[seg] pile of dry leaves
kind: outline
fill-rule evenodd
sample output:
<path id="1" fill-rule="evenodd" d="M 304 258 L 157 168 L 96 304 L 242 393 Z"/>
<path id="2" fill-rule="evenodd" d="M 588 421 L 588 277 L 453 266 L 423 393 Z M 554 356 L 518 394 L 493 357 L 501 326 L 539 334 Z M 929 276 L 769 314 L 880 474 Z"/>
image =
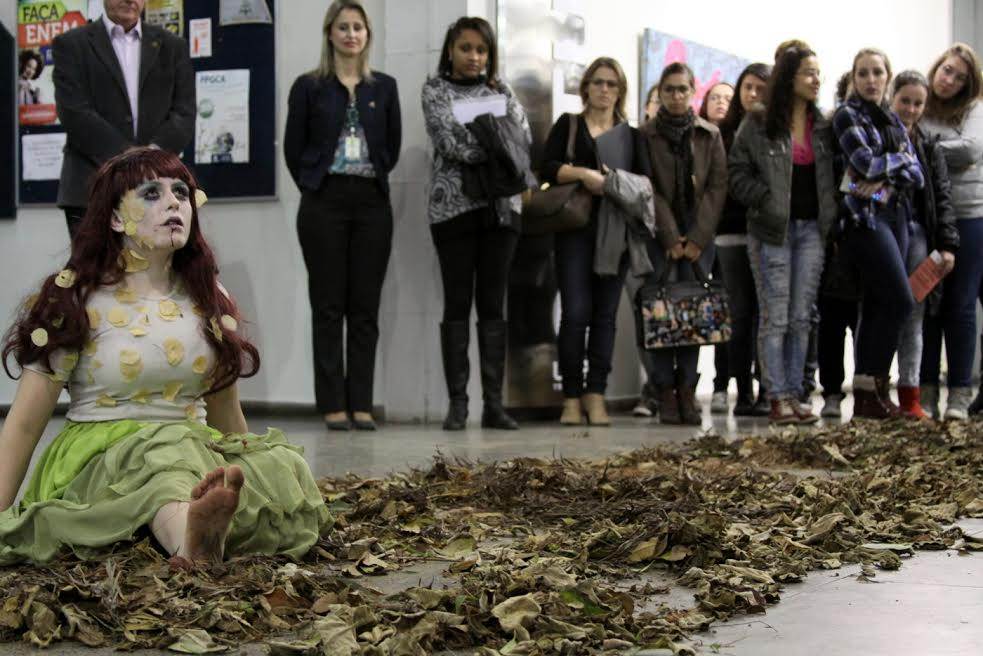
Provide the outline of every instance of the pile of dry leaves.
<path id="1" fill-rule="evenodd" d="M 978 550 L 983 546 L 952 525 L 957 517 L 983 517 L 983 423 L 853 423 L 827 431 L 778 433 L 730 442 L 709 435 L 680 448 L 652 448 L 595 461 L 522 459 L 503 463 L 473 464 L 437 457 L 431 467 L 383 479 L 322 480 L 323 494 L 338 518 L 336 529 L 299 564 L 272 558 L 239 559 L 202 572 L 175 569 L 147 542 L 121 546 L 98 562 L 60 561 L 49 566 L 0 569 L 0 641 L 25 640 L 41 647 L 69 639 L 92 646 L 168 648 L 181 653 L 215 653 L 246 642 L 266 642 L 272 654 L 421 655 L 450 649 L 490 655 L 624 653 L 641 647 L 687 651 L 680 639 L 734 613 L 758 613 L 779 600 L 784 584 L 801 580 L 810 570 L 838 568 L 845 563 L 896 569 L 905 557 L 920 549 Z M 383 594 L 372 578 L 439 561 L 441 578 Z M 667 589 L 645 573 L 663 569 L 694 590 L 695 605 L 681 610 L 657 603 Z"/>

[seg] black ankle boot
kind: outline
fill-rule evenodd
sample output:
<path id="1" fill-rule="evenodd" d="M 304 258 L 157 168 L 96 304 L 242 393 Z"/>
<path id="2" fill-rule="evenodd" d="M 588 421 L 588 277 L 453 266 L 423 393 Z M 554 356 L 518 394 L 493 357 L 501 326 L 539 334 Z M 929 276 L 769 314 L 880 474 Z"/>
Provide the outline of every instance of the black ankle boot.
<path id="1" fill-rule="evenodd" d="M 465 429 L 468 415 L 468 405 L 467 386 L 470 373 L 468 350 L 470 331 L 468 321 L 454 321 L 441 323 L 441 341 L 443 365 L 450 403 L 443 425 L 444 430 L 456 431 Z"/>
<path id="2" fill-rule="evenodd" d="M 983 412 L 983 362 L 981 362 L 980 368 L 981 374 L 980 381 L 980 385 L 978 389 L 977 394 L 967 409 L 968 414 L 972 416 Z M 983 334 L 981 334 L 980 341 L 982 349 L 983 347 Z"/>
<path id="3" fill-rule="evenodd" d="M 518 426 L 517 422 L 507 414 L 502 404 L 502 389 L 504 374 L 508 323 L 504 320 L 481 321 L 477 325 L 484 407 L 481 422 L 482 427 L 509 430 L 516 430 Z"/>

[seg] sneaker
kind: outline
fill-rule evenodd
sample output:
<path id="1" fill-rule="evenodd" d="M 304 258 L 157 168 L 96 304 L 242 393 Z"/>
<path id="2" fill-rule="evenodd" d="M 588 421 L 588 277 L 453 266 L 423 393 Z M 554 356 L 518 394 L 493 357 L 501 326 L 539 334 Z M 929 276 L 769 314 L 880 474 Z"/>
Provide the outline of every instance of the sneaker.
<path id="1" fill-rule="evenodd" d="M 778 425 L 787 425 L 799 423 L 799 419 L 792 405 L 793 401 L 789 399 L 774 399 L 770 401 L 771 410 L 768 416 L 770 423 Z"/>
<path id="2" fill-rule="evenodd" d="M 842 394 L 832 394 L 830 395 L 824 396 L 824 404 L 821 413 L 821 417 L 832 418 L 840 418 L 842 415 L 840 405 L 844 397 Z"/>
<path id="3" fill-rule="evenodd" d="M 726 414 L 729 410 L 728 395 L 726 391 L 721 391 L 712 393 L 710 409 L 712 414 Z"/>
<path id="4" fill-rule="evenodd" d="M 944 419 L 949 420 L 967 420 L 969 415 L 968 409 L 972 399 L 973 390 L 968 387 L 954 387 L 949 389 L 946 411 L 945 410 Z"/>
<path id="5" fill-rule="evenodd" d="M 983 413 L 983 384 L 973 400 L 968 409 L 968 413 L 971 415 L 975 415 Z"/>
<path id="6" fill-rule="evenodd" d="M 632 411 L 633 416 L 638 417 L 652 417 L 654 413 L 652 411 L 649 407 L 644 398 L 640 398 Z"/>
<path id="7" fill-rule="evenodd" d="M 659 401 L 657 397 L 657 392 L 650 383 L 646 383 L 642 388 L 640 396 L 636 405 L 633 409 L 633 415 L 639 417 L 653 417 L 658 413 L 659 405 Z"/>
<path id="8" fill-rule="evenodd" d="M 734 416 L 752 416 L 754 413 L 754 400 L 750 397 L 742 397 L 739 395 L 733 410 Z"/>
<path id="9" fill-rule="evenodd" d="M 805 425 L 815 423 L 819 421 L 819 416 L 814 413 L 813 410 L 812 405 L 808 403 L 798 403 L 794 400 L 790 400 L 790 404 L 797 419 L 797 423 Z"/>
<path id="10" fill-rule="evenodd" d="M 920 398 L 921 406 L 926 414 L 930 417 L 936 419 L 941 419 L 939 403 L 939 389 L 938 385 L 929 385 L 923 384 L 921 387 Z"/>

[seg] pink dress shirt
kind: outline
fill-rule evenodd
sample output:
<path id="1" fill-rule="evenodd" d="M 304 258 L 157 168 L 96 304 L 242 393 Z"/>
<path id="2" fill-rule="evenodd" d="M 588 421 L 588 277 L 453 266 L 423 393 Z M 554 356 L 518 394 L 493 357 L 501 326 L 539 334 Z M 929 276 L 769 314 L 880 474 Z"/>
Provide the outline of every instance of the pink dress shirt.
<path id="1" fill-rule="evenodd" d="M 140 20 L 129 32 L 125 32 L 121 25 L 113 23 L 104 13 L 102 19 L 105 26 L 122 71 L 130 104 L 133 127 L 134 139 L 137 132 L 140 64 L 141 56 L 141 48 L 142 26 Z"/>

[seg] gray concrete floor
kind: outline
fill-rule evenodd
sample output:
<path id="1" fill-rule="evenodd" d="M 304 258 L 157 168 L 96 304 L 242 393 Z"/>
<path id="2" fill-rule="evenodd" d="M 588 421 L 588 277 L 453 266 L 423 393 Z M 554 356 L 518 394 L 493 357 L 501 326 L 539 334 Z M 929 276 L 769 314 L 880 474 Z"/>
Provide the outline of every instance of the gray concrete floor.
<path id="1" fill-rule="evenodd" d="M 960 556 L 955 551 L 917 553 L 895 572 L 878 571 L 873 583 L 857 581 L 858 568 L 846 567 L 837 571 L 813 573 L 803 582 L 786 587 L 780 603 L 768 608 L 767 615 L 738 617 L 695 636 L 693 643 L 700 653 L 751 656 L 823 654 L 827 656 L 920 654 L 925 655 L 983 655 L 983 566 L 980 556 Z M 701 428 L 663 427 L 646 419 L 615 415 L 611 428 L 568 428 L 545 424 L 527 424 L 518 432 L 487 431 L 474 427 L 460 433 L 446 433 L 437 426 L 385 425 L 376 433 L 328 433 L 316 418 L 248 417 L 251 430 L 259 433 L 269 425 L 284 430 L 293 442 L 303 446 L 315 476 L 336 476 L 350 472 L 364 476 L 381 476 L 415 466 L 425 466 L 436 452 L 476 460 L 492 460 L 519 457 L 596 457 L 656 444 L 679 443 L 710 428 L 725 436 L 769 431 L 764 420 L 709 415 L 709 399 L 704 399 L 704 423 Z M 445 564 L 424 564 L 393 575 L 388 581 L 374 577 L 373 586 L 394 589 L 439 576 Z M 53 653 L 93 656 L 111 652 L 61 644 L 52 648 Z M 662 601 L 681 606 L 692 605 L 692 591 L 676 587 Z M 62 427 L 62 419 L 51 422 L 34 457 L 38 455 Z M 0 653 L 13 655 L 34 653 L 25 645 L 0 645 Z M 983 535 L 983 520 L 966 520 L 960 523 L 970 534 Z M 265 648 L 251 644 L 238 653 L 263 655 Z M 846 415 L 850 413 L 849 400 L 843 404 Z"/>

